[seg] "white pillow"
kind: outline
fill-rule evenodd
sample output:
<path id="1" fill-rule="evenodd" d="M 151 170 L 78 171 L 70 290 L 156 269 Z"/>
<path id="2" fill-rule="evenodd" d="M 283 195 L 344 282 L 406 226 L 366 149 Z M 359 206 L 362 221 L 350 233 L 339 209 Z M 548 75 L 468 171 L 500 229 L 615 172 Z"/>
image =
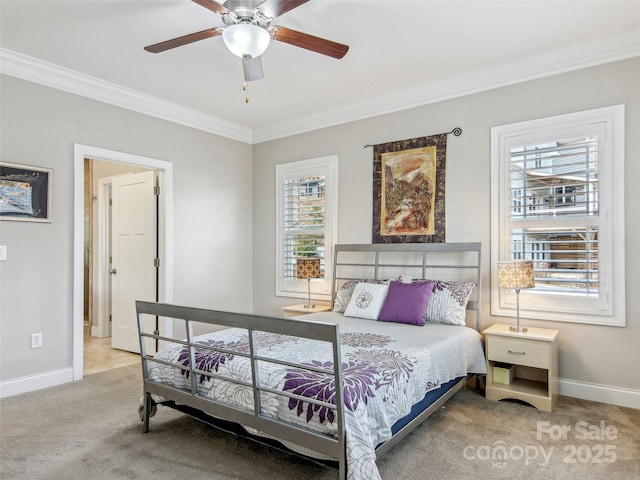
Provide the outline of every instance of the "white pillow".
<path id="1" fill-rule="evenodd" d="M 368 319 L 377 320 L 387 295 L 389 286 L 385 284 L 374 284 L 362 282 L 356 285 L 350 300 L 345 310 L 344 315 L 348 317 L 354 317 Z"/>

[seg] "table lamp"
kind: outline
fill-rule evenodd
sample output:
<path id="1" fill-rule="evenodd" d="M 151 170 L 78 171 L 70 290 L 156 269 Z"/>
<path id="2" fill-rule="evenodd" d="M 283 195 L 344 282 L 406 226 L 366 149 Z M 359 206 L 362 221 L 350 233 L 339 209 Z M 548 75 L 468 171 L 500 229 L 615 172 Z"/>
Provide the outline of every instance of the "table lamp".
<path id="1" fill-rule="evenodd" d="M 311 309 L 316 306 L 311 304 L 310 287 L 310 280 L 313 278 L 321 278 L 322 276 L 320 268 L 320 258 L 310 257 L 305 258 L 297 258 L 297 279 L 307 279 L 308 283 L 308 304 L 303 306 L 306 308 Z"/>
<path id="2" fill-rule="evenodd" d="M 500 288 L 511 289 L 515 289 L 517 302 L 516 326 L 510 326 L 510 330 L 520 332 L 526 332 L 528 328 L 520 326 L 519 315 L 519 299 L 520 289 L 525 288 L 531 288 L 535 287 L 533 264 L 532 260 L 515 260 L 511 261 L 498 262 L 498 283 Z"/>

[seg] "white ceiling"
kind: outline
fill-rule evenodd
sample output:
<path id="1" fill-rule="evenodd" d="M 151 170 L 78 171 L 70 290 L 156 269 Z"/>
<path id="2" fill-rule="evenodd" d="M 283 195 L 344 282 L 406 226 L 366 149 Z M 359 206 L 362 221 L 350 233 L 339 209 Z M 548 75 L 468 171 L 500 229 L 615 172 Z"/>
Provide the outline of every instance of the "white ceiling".
<path id="1" fill-rule="evenodd" d="M 640 55 L 640 1 L 541 1 L 313 0 L 275 19 L 273 23 L 349 45 L 350 50 L 341 61 L 273 40 L 263 57 L 264 79 L 249 83 L 250 103 L 244 103 L 242 61 L 227 51 L 220 36 L 157 54 L 145 52 L 143 46 L 224 24 L 218 15 L 189 0 L 94 0 L 68 1 L 0 0 L 2 72 L 47 84 L 252 143 L 409 107 L 609 61 Z"/>

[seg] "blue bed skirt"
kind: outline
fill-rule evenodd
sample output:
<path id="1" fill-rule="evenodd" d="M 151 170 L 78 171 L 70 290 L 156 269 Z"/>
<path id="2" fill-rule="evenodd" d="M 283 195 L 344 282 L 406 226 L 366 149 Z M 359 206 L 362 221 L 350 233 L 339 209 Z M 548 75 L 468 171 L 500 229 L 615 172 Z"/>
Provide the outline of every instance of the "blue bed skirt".
<path id="1" fill-rule="evenodd" d="M 394 435 L 443 395 L 464 377 L 459 377 L 442 384 L 439 388 L 429 391 L 422 400 L 413 406 L 409 414 L 397 421 L 392 427 L 392 434 Z"/>

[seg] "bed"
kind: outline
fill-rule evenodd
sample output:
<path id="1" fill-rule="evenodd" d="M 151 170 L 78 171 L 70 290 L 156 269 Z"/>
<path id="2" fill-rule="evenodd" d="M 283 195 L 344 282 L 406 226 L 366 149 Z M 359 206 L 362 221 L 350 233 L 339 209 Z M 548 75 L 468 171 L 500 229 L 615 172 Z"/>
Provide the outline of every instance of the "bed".
<path id="1" fill-rule="evenodd" d="M 335 245 L 332 266 L 332 311 L 288 318 L 228 312 L 136 301 L 144 385 L 139 410 L 146 433 L 157 404 L 172 407 L 219 427 L 287 448 L 308 458 L 331 461 L 337 466 L 339 479 L 380 479 L 375 461 L 468 383 L 470 375 L 487 373 L 480 334 L 480 243 L 473 243 L 433 244 Z M 150 318 L 173 318 L 174 332 L 170 337 L 147 327 Z M 150 342 L 159 342 L 161 347 L 155 355 L 146 353 Z"/>

